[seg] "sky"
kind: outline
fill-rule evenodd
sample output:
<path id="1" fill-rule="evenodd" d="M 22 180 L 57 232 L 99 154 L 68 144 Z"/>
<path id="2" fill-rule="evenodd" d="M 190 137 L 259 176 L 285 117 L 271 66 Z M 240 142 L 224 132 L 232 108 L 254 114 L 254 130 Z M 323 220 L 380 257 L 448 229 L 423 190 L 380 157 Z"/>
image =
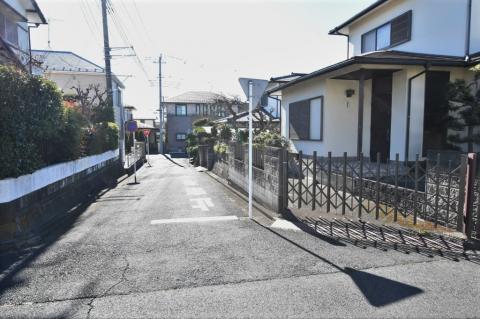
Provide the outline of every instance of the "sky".
<path id="1" fill-rule="evenodd" d="M 375 0 L 268 0 L 264 1 L 242 0 L 111 0 L 113 11 L 109 15 L 110 46 L 116 48 L 111 53 L 116 55 L 112 61 L 112 70 L 123 82 L 126 87 L 124 94 L 124 103 L 138 108 L 138 114 L 151 115 L 158 107 L 158 57 L 162 53 L 162 84 L 164 99 L 189 91 L 211 91 L 245 98 L 238 82 L 238 77 L 269 78 L 297 72 L 308 73 L 346 58 L 346 37 L 328 35 L 328 31 L 369 5 Z M 44 25 L 31 31 L 32 48 L 71 51 L 103 67 L 103 39 L 100 0 L 36 0 L 49 22 L 49 26 Z M 133 47 L 134 51 L 120 47 Z"/>

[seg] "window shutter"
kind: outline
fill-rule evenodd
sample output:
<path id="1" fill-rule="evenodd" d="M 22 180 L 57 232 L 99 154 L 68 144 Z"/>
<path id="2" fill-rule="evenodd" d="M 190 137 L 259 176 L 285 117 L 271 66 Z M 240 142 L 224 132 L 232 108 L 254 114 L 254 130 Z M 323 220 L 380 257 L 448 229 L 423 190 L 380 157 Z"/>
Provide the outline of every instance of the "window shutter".
<path id="1" fill-rule="evenodd" d="M 289 104 L 289 135 L 291 139 L 307 140 L 310 139 L 310 100 L 306 100 Z"/>
<path id="2" fill-rule="evenodd" d="M 411 34 L 412 15 L 412 11 L 409 11 L 392 20 L 391 25 L 390 45 L 394 45 L 406 41 L 410 40 Z"/>

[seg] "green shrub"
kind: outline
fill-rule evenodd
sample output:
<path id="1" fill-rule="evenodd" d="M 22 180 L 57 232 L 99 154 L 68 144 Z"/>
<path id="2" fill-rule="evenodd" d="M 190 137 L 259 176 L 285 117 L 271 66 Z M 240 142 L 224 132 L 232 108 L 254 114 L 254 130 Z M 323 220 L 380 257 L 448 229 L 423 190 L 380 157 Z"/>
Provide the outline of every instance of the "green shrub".
<path id="1" fill-rule="evenodd" d="M 230 141 L 232 138 L 232 133 L 231 129 L 228 125 L 224 124 L 220 125 L 218 130 L 219 132 L 219 138 L 223 141 Z"/>
<path id="2" fill-rule="evenodd" d="M 215 144 L 213 149 L 216 154 L 226 154 L 228 146 L 224 143 L 217 143 L 219 144 Z"/>
<path id="3" fill-rule="evenodd" d="M 237 130 L 235 133 L 234 138 L 233 138 L 235 142 L 242 143 L 246 143 L 248 140 L 248 131 L 241 130 Z"/>
<path id="4" fill-rule="evenodd" d="M 211 126 L 214 124 L 207 118 L 202 118 L 197 120 L 196 120 L 192 123 L 194 127 Z"/>
<path id="5" fill-rule="evenodd" d="M 289 141 L 285 138 L 281 136 L 278 132 L 268 131 L 263 131 L 254 136 L 253 140 L 254 144 L 256 144 L 261 147 L 266 146 L 288 148 L 289 144 Z"/>
<path id="6" fill-rule="evenodd" d="M 40 77 L 34 77 L 12 67 L 0 66 L 0 163 L 0 178 L 11 177 L 16 177 L 20 175 L 31 173 L 41 167 L 55 162 L 58 150 L 55 142 L 64 126 L 64 116 L 62 95 L 54 83 Z"/>
<path id="7" fill-rule="evenodd" d="M 111 150 L 118 148 L 118 127 L 115 123 L 109 122 L 95 124 L 92 129 L 87 132 L 87 155 L 93 155 L 102 153 Z"/>

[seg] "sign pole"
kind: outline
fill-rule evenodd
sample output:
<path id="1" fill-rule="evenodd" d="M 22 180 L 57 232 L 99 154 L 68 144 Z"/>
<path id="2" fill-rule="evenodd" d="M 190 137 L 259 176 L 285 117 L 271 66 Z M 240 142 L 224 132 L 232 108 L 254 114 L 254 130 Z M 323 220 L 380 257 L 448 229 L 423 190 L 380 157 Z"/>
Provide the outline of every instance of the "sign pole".
<path id="1" fill-rule="evenodd" d="M 136 160 L 137 154 L 136 142 L 135 131 L 133 134 L 133 140 L 134 156 L 134 183 L 137 184 L 136 168 L 137 158 Z"/>
<path id="2" fill-rule="evenodd" d="M 248 208 L 249 218 L 252 219 L 253 217 L 252 207 L 253 193 L 253 186 L 252 182 L 253 168 L 252 162 L 253 156 L 252 151 L 253 153 L 253 131 L 252 127 L 253 121 L 252 122 L 253 104 L 253 99 L 252 95 L 253 87 L 253 81 L 248 81 L 249 89 L 249 137 L 248 152 L 249 156 L 248 167 Z"/>

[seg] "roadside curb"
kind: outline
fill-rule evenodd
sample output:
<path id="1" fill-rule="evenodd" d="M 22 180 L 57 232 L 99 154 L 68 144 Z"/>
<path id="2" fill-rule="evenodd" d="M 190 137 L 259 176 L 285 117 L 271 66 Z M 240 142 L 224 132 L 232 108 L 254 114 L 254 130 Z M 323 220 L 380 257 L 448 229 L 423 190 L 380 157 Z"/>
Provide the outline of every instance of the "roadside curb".
<path id="1" fill-rule="evenodd" d="M 241 199 L 247 203 L 248 203 L 248 198 L 243 192 L 236 188 L 227 181 L 221 178 L 215 174 L 207 170 L 203 171 L 211 178 L 218 182 Z M 273 221 L 280 219 L 282 219 L 280 215 L 261 205 L 254 200 L 252 204 L 255 209 L 264 215 L 264 216 Z"/>

